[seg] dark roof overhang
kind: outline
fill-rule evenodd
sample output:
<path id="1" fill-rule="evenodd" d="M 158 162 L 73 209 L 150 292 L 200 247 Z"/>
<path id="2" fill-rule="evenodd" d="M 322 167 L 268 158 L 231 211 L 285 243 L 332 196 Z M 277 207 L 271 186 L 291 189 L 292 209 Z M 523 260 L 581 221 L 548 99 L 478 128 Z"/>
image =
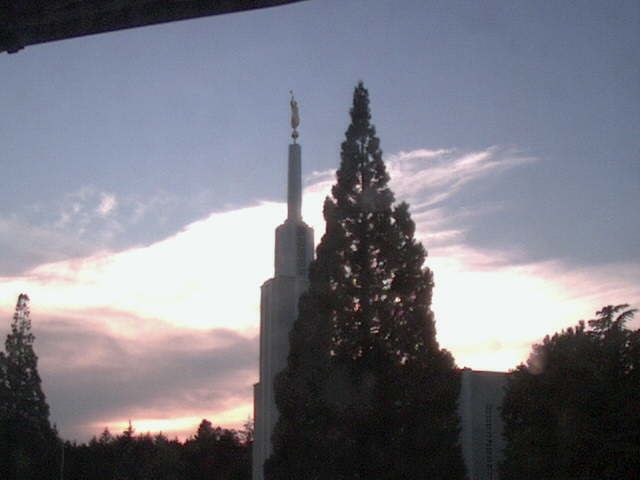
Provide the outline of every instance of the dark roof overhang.
<path id="1" fill-rule="evenodd" d="M 302 0 L 0 0 L 0 52 L 14 53 L 27 46 L 41 43 L 131 28 L 207 16 L 217 15 L 276 6 L 297 2 Z"/>

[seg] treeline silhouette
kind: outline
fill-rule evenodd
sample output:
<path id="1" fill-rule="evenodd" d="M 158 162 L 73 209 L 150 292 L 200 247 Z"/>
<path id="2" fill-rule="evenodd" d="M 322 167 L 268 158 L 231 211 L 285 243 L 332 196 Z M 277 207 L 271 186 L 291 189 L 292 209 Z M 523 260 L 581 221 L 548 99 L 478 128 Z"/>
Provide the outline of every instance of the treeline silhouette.
<path id="1" fill-rule="evenodd" d="M 253 434 L 251 425 L 246 425 L 245 430 L 238 431 L 214 426 L 205 418 L 200 424 L 195 435 L 182 442 L 176 439 L 171 440 L 161 433 L 153 435 L 149 433 L 136 435 L 131 425 L 121 434 L 114 436 L 106 429 L 99 437 L 94 437 L 89 443 L 78 445 L 67 441 L 64 445 L 64 480 L 71 480 L 230 480 L 242 480 L 250 478 L 251 453 Z"/>
<path id="2" fill-rule="evenodd" d="M 5 342 L 5 351 L 0 353 L 0 480 L 200 480 L 248 480 L 250 476 L 253 427 L 249 421 L 241 431 L 216 427 L 206 419 L 202 420 L 195 435 L 183 442 L 171 440 L 162 434 L 136 434 L 131 424 L 123 433 L 113 436 L 106 428 L 100 436 L 85 444 L 63 442 L 49 420 L 49 408 L 42 390 L 37 365 L 37 358 L 33 346 L 35 339 L 31 327 L 28 294 L 19 294 L 10 330 Z"/>
<path id="3" fill-rule="evenodd" d="M 637 311 L 623 304 L 604 306 L 593 319 L 549 336 L 533 347 L 529 360 L 511 372 L 501 412 L 504 421 L 506 446 L 501 478 L 517 479 L 582 480 L 607 480 L 636 479 L 640 466 L 640 329 L 632 329 L 627 325 Z M 136 434 L 131 424 L 122 434 L 112 435 L 107 429 L 87 443 L 63 442 L 49 422 L 49 409 L 40 385 L 26 294 L 20 294 L 4 351 L 0 353 L 0 480 L 149 480 L 242 480 L 250 478 L 253 426 L 249 421 L 242 430 L 223 429 L 204 419 L 193 436 L 182 442 L 162 434 Z"/>
<path id="4" fill-rule="evenodd" d="M 501 470 L 502 478 L 529 480 L 634 480 L 640 478 L 640 329 L 630 329 L 627 324 L 637 311 L 626 304 L 604 306 L 589 322 L 580 321 L 577 325 L 545 338 L 541 344 L 534 345 L 528 361 L 511 372 L 501 410 L 504 423 L 505 450 Z"/>

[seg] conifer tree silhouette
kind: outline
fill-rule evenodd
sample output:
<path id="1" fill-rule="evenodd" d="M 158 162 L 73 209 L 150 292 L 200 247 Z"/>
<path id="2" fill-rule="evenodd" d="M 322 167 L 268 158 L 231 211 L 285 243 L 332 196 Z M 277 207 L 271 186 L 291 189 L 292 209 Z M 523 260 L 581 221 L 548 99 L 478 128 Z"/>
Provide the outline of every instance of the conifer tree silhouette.
<path id="1" fill-rule="evenodd" d="M 276 377 L 275 394 L 280 416 L 273 434 L 274 453 L 264 465 L 267 480 L 299 478 L 314 479 L 464 479 L 464 466 L 458 441 L 459 423 L 455 407 L 461 383 L 451 355 L 439 347 L 435 337 L 434 317 L 430 308 L 433 285 L 432 271 L 423 267 L 426 253 L 422 245 L 414 239 L 415 228 L 406 203 L 395 205 L 375 128 L 370 122 L 368 90 L 360 82 L 355 88 L 350 123 L 341 147 L 341 162 L 336 182 L 324 205 L 326 232 L 317 248 L 317 257 L 310 266 L 310 288 L 300 299 L 298 318 L 290 335 L 290 351 L 287 367 Z"/>
<path id="2" fill-rule="evenodd" d="M 16 305 L 10 332 L 5 340 L 5 353 L 0 353 L 0 459 L 0 478 L 39 479 L 53 478 L 56 471 L 56 464 L 59 447 L 57 436 L 49 421 L 49 408 L 41 387 L 41 379 L 38 372 L 36 355 L 33 346 L 35 338 L 31 330 L 31 325 L 28 294 L 20 294 Z"/>

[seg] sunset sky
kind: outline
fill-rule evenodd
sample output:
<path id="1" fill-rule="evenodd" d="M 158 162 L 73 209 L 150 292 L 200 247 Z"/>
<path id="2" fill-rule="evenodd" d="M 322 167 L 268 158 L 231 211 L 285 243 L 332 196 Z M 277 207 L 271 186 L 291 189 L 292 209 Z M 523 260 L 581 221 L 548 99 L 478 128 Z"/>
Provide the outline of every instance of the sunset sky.
<path id="1" fill-rule="evenodd" d="M 286 217 L 286 162 L 290 88 L 295 91 L 301 110 L 300 138 L 305 189 L 303 215 L 320 240 L 324 227 L 320 207 L 333 182 L 355 82 L 363 80 L 371 95 L 372 113 L 397 199 L 408 201 L 435 276 L 434 307 L 440 344 L 451 351 L 460 367 L 506 371 L 526 359 L 532 343 L 581 319 L 591 318 L 602 305 L 624 303 L 640 306 L 640 8 L 639 2 L 462 2 L 313 0 L 288 6 L 143 28 L 29 47 L 14 55 L 0 54 L 0 172 L 0 333 L 4 339 L 19 292 L 30 296 L 39 367 L 52 418 L 64 438 L 85 441 L 105 427 L 119 433 L 130 419 L 138 432 L 160 431 L 185 438 L 205 416 L 215 424 L 239 428 L 252 413 L 251 387 L 258 374 L 259 287 L 273 274 L 274 229 Z"/>

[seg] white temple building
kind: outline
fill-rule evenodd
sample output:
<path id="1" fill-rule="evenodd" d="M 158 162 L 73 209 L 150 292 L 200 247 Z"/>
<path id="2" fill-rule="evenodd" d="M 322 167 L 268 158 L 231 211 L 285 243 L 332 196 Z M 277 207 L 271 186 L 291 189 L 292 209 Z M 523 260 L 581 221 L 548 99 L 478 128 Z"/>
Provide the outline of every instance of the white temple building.
<path id="1" fill-rule="evenodd" d="M 500 480 L 498 465 L 501 460 L 504 447 L 504 441 L 502 435 L 503 425 L 499 410 L 504 394 L 508 374 L 504 372 L 477 371 L 466 368 L 462 370 L 461 392 L 458 401 L 458 410 L 461 422 L 461 435 L 460 442 L 467 472 L 467 480 Z"/>
<path id="2" fill-rule="evenodd" d="M 275 403 L 273 383 L 276 375 L 286 366 L 289 348 L 289 333 L 297 317 L 299 296 L 308 288 L 308 268 L 314 253 L 314 230 L 304 223 L 301 215 L 302 193 L 301 168 L 301 147 L 297 142 L 297 105 L 292 99 L 292 111 L 293 142 L 288 147 L 288 216 L 284 223 L 277 228 L 275 234 L 275 272 L 274 277 L 266 281 L 261 288 L 260 327 L 260 353 L 259 382 L 254 385 L 254 411 L 255 433 L 253 449 L 252 480 L 263 480 L 263 463 L 272 453 L 271 436 L 278 417 L 278 413 Z"/>

